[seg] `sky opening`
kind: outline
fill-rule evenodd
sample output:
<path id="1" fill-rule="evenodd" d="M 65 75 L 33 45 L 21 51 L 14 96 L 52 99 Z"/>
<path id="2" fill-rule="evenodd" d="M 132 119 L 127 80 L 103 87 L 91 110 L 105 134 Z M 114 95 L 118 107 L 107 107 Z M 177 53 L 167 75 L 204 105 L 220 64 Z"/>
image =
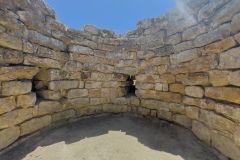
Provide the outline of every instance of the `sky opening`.
<path id="1" fill-rule="evenodd" d="M 81 30 L 84 25 L 88 24 L 92 24 L 98 27 L 98 28 L 111 30 L 118 34 L 127 32 L 136 29 L 137 22 L 144 19 L 162 15 L 172 9 L 176 7 L 176 0 L 123 0 L 119 1 L 115 0 L 68 0 L 70 1 L 62 0 L 63 1 L 55 0 L 45 0 L 45 2 L 51 6 L 57 14 L 58 20 L 62 23 L 70 28 Z"/>

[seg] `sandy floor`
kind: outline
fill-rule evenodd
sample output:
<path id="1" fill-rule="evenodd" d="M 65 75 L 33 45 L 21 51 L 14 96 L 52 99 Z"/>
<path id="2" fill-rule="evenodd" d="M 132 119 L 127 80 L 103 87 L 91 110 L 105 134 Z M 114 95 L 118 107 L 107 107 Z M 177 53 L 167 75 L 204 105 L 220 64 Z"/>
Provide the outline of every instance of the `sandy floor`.
<path id="1" fill-rule="evenodd" d="M 217 156 L 212 153 L 210 149 L 200 142 L 197 139 L 189 130 L 167 122 L 152 118 L 143 118 L 131 115 L 115 115 L 111 116 L 105 116 L 83 119 L 77 122 L 46 131 L 30 138 L 16 147 L 0 155 L 1 160 L 71 160 L 184 160 L 218 160 Z"/>

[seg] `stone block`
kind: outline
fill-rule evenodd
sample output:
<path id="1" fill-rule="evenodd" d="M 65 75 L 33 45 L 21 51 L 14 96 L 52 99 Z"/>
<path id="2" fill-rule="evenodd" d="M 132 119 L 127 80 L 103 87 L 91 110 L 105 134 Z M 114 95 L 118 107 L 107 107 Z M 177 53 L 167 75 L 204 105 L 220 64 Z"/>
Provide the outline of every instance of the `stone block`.
<path id="1" fill-rule="evenodd" d="M 183 83 L 185 85 L 200 85 L 204 86 L 209 85 L 209 78 L 207 74 L 201 73 L 191 73 L 189 74 L 178 74 L 176 77 L 176 81 L 179 82 Z"/>
<path id="2" fill-rule="evenodd" d="M 180 93 L 181 94 L 185 95 L 185 85 L 183 84 L 170 84 L 170 92 Z"/>
<path id="3" fill-rule="evenodd" d="M 138 114 L 145 116 L 150 116 L 151 112 L 151 110 L 146 108 L 139 107 L 138 110 Z"/>
<path id="4" fill-rule="evenodd" d="M 90 98 L 90 105 L 100 105 L 110 103 L 110 100 L 107 98 Z"/>
<path id="5" fill-rule="evenodd" d="M 166 102 L 175 103 L 180 103 L 182 102 L 182 98 L 181 94 L 168 92 L 157 92 L 157 95 L 158 99 L 159 99 Z"/>
<path id="6" fill-rule="evenodd" d="M 100 72 L 105 73 L 113 73 L 115 69 L 114 66 L 105 64 L 97 64 L 99 65 L 95 65 L 95 69 Z M 122 68 L 124 68 L 123 66 Z M 130 72 L 131 74 L 131 71 Z"/>
<path id="7" fill-rule="evenodd" d="M 171 103 L 169 105 L 169 111 L 173 113 L 186 114 L 185 106 L 181 104 Z"/>
<path id="8" fill-rule="evenodd" d="M 66 110 L 61 112 L 55 113 L 52 115 L 52 119 L 53 123 L 58 122 L 62 120 L 65 120 L 75 116 L 76 113 L 75 112 L 73 109 L 69 109 L 71 110 Z"/>
<path id="9" fill-rule="evenodd" d="M 11 126 L 13 127 L 10 127 L 6 129 L 0 131 L 0 137 L 3 137 L 0 140 L 0 150 L 5 148 L 11 144 L 16 140 L 19 138 L 20 134 L 20 127 L 16 126 Z"/>
<path id="10" fill-rule="evenodd" d="M 195 120 L 199 119 L 199 115 L 200 109 L 197 107 L 189 106 L 185 106 L 186 114 L 189 118 L 193 119 L 197 119 Z"/>
<path id="11" fill-rule="evenodd" d="M 68 50 L 69 52 L 78 53 L 89 55 L 93 55 L 93 50 L 87 47 L 82 46 L 73 44 L 70 44 Z"/>
<path id="12" fill-rule="evenodd" d="M 183 42 L 182 42 L 178 44 L 173 46 L 174 52 L 175 53 L 176 53 L 188 50 L 193 48 L 194 47 L 192 41 L 185 41 Z"/>
<path id="13" fill-rule="evenodd" d="M 185 51 L 175 54 L 171 55 L 170 58 L 172 64 L 177 64 L 190 61 L 190 60 L 195 59 L 199 57 L 200 57 L 201 53 L 199 50 L 200 49 L 192 49 L 190 50 Z"/>
<path id="14" fill-rule="evenodd" d="M 185 89 L 186 95 L 191 96 L 189 97 L 202 98 L 204 95 L 204 91 L 201 87 L 197 86 L 186 86 Z"/>
<path id="15" fill-rule="evenodd" d="M 23 53 L 19 51 L 8 49 L 0 48 L 0 63 L 1 65 L 12 64 L 21 64 L 23 61 Z"/>
<path id="16" fill-rule="evenodd" d="M 229 71 L 213 70 L 211 71 L 209 71 L 210 83 L 214 86 L 226 86 L 230 84 L 229 79 L 228 81 L 228 76 L 230 72 Z"/>
<path id="17" fill-rule="evenodd" d="M 83 64 L 77 61 L 67 61 L 64 66 L 63 69 L 64 70 L 70 72 L 78 72 L 83 70 Z"/>
<path id="18" fill-rule="evenodd" d="M 0 46 L 8 48 L 17 50 L 22 51 L 23 49 L 23 43 L 21 39 L 10 35 L 5 33 L 0 33 Z"/>
<path id="19" fill-rule="evenodd" d="M 137 53 L 137 57 L 140 59 L 146 59 L 147 60 L 155 56 L 155 53 L 152 51 L 140 51 Z"/>
<path id="20" fill-rule="evenodd" d="M 230 84 L 236 86 L 240 86 L 240 70 L 232 72 L 230 72 L 228 76 L 228 80 Z"/>
<path id="21" fill-rule="evenodd" d="M 159 66 L 158 67 L 158 72 L 159 74 L 163 74 L 167 72 L 167 65 L 161 65 Z"/>
<path id="22" fill-rule="evenodd" d="M 79 84 L 79 81 L 65 80 L 61 80 L 63 81 L 52 81 L 48 83 L 48 89 L 50 90 L 54 90 L 69 89 L 78 88 Z"/>
<path id="23" fill-rule="evenodd" d="M 240 100 L 239 97 L 240 93 L 240 89 L 239 88 L 227 87 L 209 87 L 205 88 L 205 96 L 211 98 L 219 100 L 222 100 L 235 103 L 240 104 Z"/>
<path id="24" fill-rule="evenodd" d="M 174 83 L 175 83 L 176 80 L 175 75 L 168 73 L 164 74 L 163 73 L 160 77 L 160 82 L 163 83 L 167 84 Z"/>
<path id="25" fill-rule="evenodd" d="M 234 37 L 237 42 L 240 43 L 240 33 L 239 33 L 234 36 Z"/>
<path id="26" fill-rule="evenodd" d="M 60 102 L 56 101 L 50 101 L 44 100 L 46 101 L 40 101 L 38 104 L 38 115 L 45 115 L 53 113 L 58 111 L 61 110 L 61 106 Z"/>
<path id="27" fill-rule="evenodd" d="M 27 93 L 31 92 L 32 88 L 32 83 L 29 81 L 8 81 L 10 82 L 4 81 L 6 82 L 2 82 L 2 95 L 5 96 L 9 96 L 14 95 L 14 96 L 23 94 L 27 94 Z"/>
<path id="28" fill-rule="evenodd" d="M 141 89 L 150 90 L 154 88 L 154 84 L 152 83 L 146 83 L 136 82 L 135 86 L 137 89 Z"/>
<path id="29" fill-rule="evenodd" d="M 102 87 L 102 83 L 100 82 L 91 81 L 87 81 L 86 83 L 85 81 L 85 88 L 88 89 L 100 89 Z"/>
<path id="30" fill-rule="evenodd" d="M 235 121 L 236 122 L 240 122 L 240 107 L 239 109 L 238 105 L 226 104 L 219 103 L 215 103 L 215 108 L 216 112 L 221 114 Z"/>
<path id="31" fill-rule="evenodd" d="M 17 96 L 16 100 L 17 102 L 17 106 L 20 107 L 26 108 L 29 107 L 35 106 L 36 100 L 37 100 L 36 93 L 31 92 L 31 93 L 25 95 L 21 95 Z"/>
<path id="32" fill-rule="evenodd" d="M 207 145 L 210 146 L 211 144 L 211 130 L 208 126 L 201 122 L 194 120 L 193 119 L 192 126 L 192 130 L 195 135 L 203 142 Z"/>
<path id="33" fill-rule="evenodd" d="M 168 91 L 168 84 L 156 83 L 155 84 L 155 88 L 154 89 L 158 91 Z"/>
<path id="34" fill-rule="evenodd" d="M 124 97 L 120 97 L 118 98 L 114 98 L 111 100 L 113 104 L 114 103 L 116 105 L 127 105 L 127 99 Z"/>
<path id="35" fill-rule="evenodd" d="M 127 75 L 135 75 L 139 73 L 139 69 L 136 67 L 116 67 L 115 70 L 115 72 Z"/>
<path id="36" fill-rule="evenodd" d="M 239 48 L 240 50 L 239 46 L 238 48 L 234 48 L 225 52 L 221 53 L 219 58 L 220 62 L 219 63 L 219 67 L 217 68 L 222 69 L 236 69 L 240 68 L 240 63 L 238 63 L 240 59 L 240 55 Z"/>
<path id="37" fill-rule="evenodd" d="M 83 31 L 87 32 L 93 35 L 98 35 L 99 34 L 99 30 L 96 26 L 92 25 L 86 25 L 83 27 Z"/>
<path id="38" fill-rule="evenodd" d="M 176 33 L 176 34 L 169 36 L 164 39 L 164 44 L 167 45 L 175 45 L 181 42 L 182 40 L 182 35 L 180 33 Z"/>
<path id="39" fill-rule="evenodd" d="M 240 145 L 240 126 L 238 126 L 237 125 L 236 130 L 234 133 L 234 141 L 239 147 Z"/>
<path id="40" fill-rule="evenodd" d="M 176 123 L 181 125 L 187 128 L 190 128 L 192 126 L 192 122 L 191 119 L 184 115 L 177 114 L 172 116 L 172 120 Z"/>
<path id="41" fill-rule="evenodd" d="M 212 142 L 212 147 L 216 148 L 218 150 L 223 154 L 228 157 L 235 160 L 239 159 L 240 155 L 240 151 L 238 146 L 234 143 L 234 141 L 221 135 L 214 133 L 213 132 L 211 136 Z"/>
<path id="42" fill-rule="evenodd" d="M 50 125 L 52 121 L 52 117 L 49 115 L 46 116 L 38 118 L 35 118 L 25 122 L 20 125 L 21 133 L 20 135 L 22 136 L 28 134 L 39 130 Z"/>
<path id="43" fill-rule="evenodd" d="M 156 66 L 148 66 L 147 68 L 146 66 L 145 73 L 145 74 L 150 75 L 158 74 L 158 67 Z"/>
<path id="44" fill-rule="evenodd" d="M 199 98 L 195 98 L 184 96 L 183 99 L 183 104 L 192 106 L 196 106 L 199 107 L 201 102 Z"/>
<path id="45" fill-rule="evenodd" d="M 200 99 L 200 103 L 199 107 L 203 109 L 210 110 L 215 110 L 216 108 L 216 102 L 210 99 Z"/>
<path id="46" fill-rule="evenodd" d="M 44 99 L 49 100 L 58 100 L 62 98 L 62 96 L 61 91 L 57 90 L 58 91 L 45 90 L 41 90 L 43 91 L 38 91 L 36 92 L 38 96 Z"/>
<path id="47" fill-rule="evenodd" d="M 168 121 L 172 121 L 172 113 L 167 111 L 162 110 L 158 110 L 157 115 L 157 116 L 159 119 L 163 119 Z"/>
<path id="48" fill-rule="evenodd" d="M 150 66 L 154 66 L 165 65 L 169 65 L 170 63 L 170 58 L 168 57 L 154 57 L 156 58 L 152 58 L 147 61 L 149 67 Z"/>
<path id="49" fill-rule="evenodd" d="M 131 106 L 140 106 L 140 99 L 135 96 L 131 96 L 130 99 Z"/>
<path id="50" fill-rule="evenodd" d="M 16 107 L 16 104 L 15 97 L 13 96 L 10 97 L 0 98 L 0 114 L 2 114 L 8 112 L 12 110 Z"/>
<path id="51" fill-rule="evenodd" d="M 135 77 L 137 82 L 147 82 L 147 83 L 151 82 L 155 82 L 159 81 L 159 75 L 152 75 L 140 74 Z"/>
<path id="52" fill-rule="evenodd" d="M 141 102 L 141 106 L 145 108 L 152 109 L 150 110 L 155 109 L 155 110 L 158 109 L 165 110 L 169 110 L 169 103 L 163 102 L 158 100 L 146 99 L 142 99 Z"/>
<path id="53" fill-rule="evenodd" d="M 68 101 L 73 105 L 73 107 L 77 109 L 80 108 L 87 106 L 89 106 L 90 101 L 89 98 L 74 98 L 76 99 L 72 99 Z"/>
<path id="54" fill-rule="evenodd" d="M 68 72 L 60 70 L 61 69 L 42 69 L 36 74 L 35 78 L 38 80 L 51 81 L 55 80 L 59 80 L 66 79 L 68 74 Z"/>
<path id="55" fill-rule="evenodd" d="M 73 89 L 69 90 L 67 94 L 67 98 L 72 99 L 73 98 L 84 97 L 88 96 L 88 90 L 86 89 Z"/>

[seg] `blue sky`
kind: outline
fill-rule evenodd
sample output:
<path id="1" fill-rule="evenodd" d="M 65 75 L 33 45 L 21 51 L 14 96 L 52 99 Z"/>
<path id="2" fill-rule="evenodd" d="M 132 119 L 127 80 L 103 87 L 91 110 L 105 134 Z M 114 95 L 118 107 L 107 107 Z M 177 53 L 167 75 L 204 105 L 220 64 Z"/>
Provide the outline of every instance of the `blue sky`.
<path id="1" fill-rule="evenodd" d="M 58 16 L 58 20 L 67 26 L 71 28 L 75 28 L 76 29 L 81 30 L 84 25 L 89 24 L 94 24 L 99 28 L 111 30 L 117 33 L 124 33 L 136 29 L 136 24 L 138 21 L 143 19 L 161 15 L 172 9 L 176 6 L 175 0 L 46 0 L 44 1 L 54 9 Z"/>

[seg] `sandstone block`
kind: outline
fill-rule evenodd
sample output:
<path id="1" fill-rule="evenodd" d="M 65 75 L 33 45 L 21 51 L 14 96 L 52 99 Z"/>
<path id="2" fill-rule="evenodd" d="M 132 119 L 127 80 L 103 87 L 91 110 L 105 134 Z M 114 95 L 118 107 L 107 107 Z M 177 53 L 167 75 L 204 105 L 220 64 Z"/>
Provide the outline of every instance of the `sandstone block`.
<path id="1" fill-rule="evenodd" d="M 230 84 L 228 78 L 229 73 L 230 73 L 229 71 L 213 70 L 209 72 L 210 79 L 210 83 L 214 86 L 226 86 Z"/>
<path id="2" fill-rule="evenodd" d="M 172 113 L 167 111 L 162 110 L 158 110 L 157 115 L 157 116 L 159 119 L 163 119 L 168 121 L 172 121 Z"/>
<path id="3" fill-rule="evenodd" d="M 186 114 L 189 118 L 193 119 L 197 119 L 195 120 L 199 119 L 199 113 L 200 109 L 197 107 L 189 106 L 185 106 Z"/>
<path id="4" fill-rule="evenodd" d="M 147 68 L 146 66 L 145 74 L 150 75 L 158 74 L 158 67 L 156 66 L 148 66 Z"/>
<path id="5" fill-rule="evenodd" d="M 111 101 L 107 98 L 91 98 L 90 101 L 90 105 L 100 105 L 109 103 Z"/>
<path id="6" fill-rule="evenodd" d="M 78 72 L 83 70 L 83 64 L 79 62 L 75 61 L 70 61 L 66 62 L 63 68 L 63 70 L 70 72 Z"/>
<path id="7" fill-rule="evenodd" d="M 186 95 L 191 96 L 189 97 L 202 98 L 204 95 L 204 91 L 201 87 L 195 86 L 186 86 L 185 89 Z"/>
<path id="8" fill-rule="evenodd" d="M 178 33 L 173 35 L 172 35 L 165 38 L 164 40 L 164 44 L 167 45 L 174 45 L 180 43 L 182 40 L 182 35 Z"/>
<path id="9" fill-rule="evenodd" d="M 228 76 L 228 80 L 230 84 L 236 86 L 240 86 L 240 71 L 238 70 L 239 71 L 230 72 Z"/>
<path id="10" fill-rule="evenodd" d="M 89 98 L 77 98 L 69 100 L 71 104 L 72 104 L 74 108 L 81 108 L 85 106 L 89 106 L 90 101 Z"/>
<path id="11" fill-rule="evenodd" d="M 178 44 L 173 46 L 174 52 L 175 53 L 176 53 L 188 50 L 192 49 L 194 47 L 192 41 L 184 41 L 186 42 L 182 42 Z"/>
<path id="12" fill-rule="evenodd" d="M 149 67 L 150 66 L 155 66 L 164 65 L 168 65 L 170 62 L 170 58 L 168 57 L 154 57 L 156 58 L 152 58 L 147 61 Z"/>
<path id="13" fill-rule="evenodd" d="M 11 127 L 0 131 L 0 137 L 3 137 L 0 140 L 0 150 L 8 146 L 16 140 L 17 140 L 20 135 L 20 128 L 17 126 L 13 126 Z"/>
<path id="14" fill-rule="evenodd" d="M 210 99 L 200 99 L 200 103 L 199 107 L 203 109 L 210 110 L 215 110 L 216 108 L 216 102 Z"/>
<path id="15" fill-rule="evenodd" d="M 139 73 L 139 69 L 136 67 L 116 67 L 115 70 L 115 72 L 127 75 L 135 75 Z"/>
<path id="16" fill-rule="evenodd" d="M 115 67 L 110 65 L 104 64 L 98 64 L 100 65 L 95 65 L 95 69 L 100 72 L 105 73 L 113 73 L 115 68 L 113 68 Z M 130 74 L 130 76 L 132 72 L 129 70 Z M 128 68 L 125 69 L 123 66 L 124 70 L 128 70 L 126 69 Z"/>
<path id="17" fill-rule="evenodd" d="M 181 125 L 187 128 L 190 128 L 192 126 L 192 122 L 191 119 L 184 115 L 177 114 L 172 116 L 172 120 L 176 123 Z"/>
<path id="18" fill-rule="evenodd" d="M 169 105 L 169 110 L 173 113 L 186 114 L 185 106 L 181 104 L 171 103 Z"/>
<path id="19" fill-rule="evenodd" d="M 23 123 L 20 125 L 21 133 L 20 135 L 22 136 L 36 131 L 41 129 L 50 125 L 52 121 L 52 117 L 49 115 L 46 116 L 38 118 L 35 118 Z"/>
<path id="20" fill-rule="evenodd" d="M 183 104 L 192 106 L 196 106 L 199 107 L 201 102 L 200 103 L 200 99 L 196 98 L 195 98 L 184 96 L 183 99 Z"/>
<path id="21" fill-rule="evenodd" d="M 46 16 L 46 22 L 47 26 L 55 30 L 66 31 L 67 29 L 64 25 L 59 22 L 54 18 L 50 16 Z"/>
<path id="22" fill-rule="evenodd" d="M 156 56 L 161 56 L 159 57 L 164 56 L 170 55 L 174 53 L 174 50 L 173 45 L 168 45 L 170 46 L 166 46 L 156 49 Z"/>
<path id="23" fill-rule="evenodd" d="M 136 82 L 135 86 L 137 89 L 141 89 L 150 90 L 154 88 L 154 84 L 152 83 L 146 83 Z"/>
<path id="24" fill-rule="evenodd" d="M 16 107 L 16 104 L 15 97 L 13 96 L 10 97 L 0 98 L 0 114 L 2 114 L 8 112 L 12 110 Z"/>
<path id="25" fill-rule="evenodd" d="M 163 73 L 160 77 L 160 82 L 168 84 L 173 83 L 175 83 L 176 80 L 175 75 L 168 73 L 164 74 Z"/>
<path id="26" fill-rule="evenodd" d="M 234 133 L 234 141 L 239 147 L 240 145 L 240 126 L 238 126 L 237 125 L 236 130 Z"/>
<path id="27" fill-rule="evenodd" d="M 0 46 L 8 48 L 17 50 L 22 51 L 23 49 L 23 43 L 21 39 L 14 37 L 5 33 L 0 33 Z"/>
<path id="28" fill-rule="evenodd" d="M 1 65 L 12 64 L 21 64 L 23 61 L 23 53 L 19 51 L 8 49 L 6 49 L 0 48 L 0 63 Z"/>
<path id="29" fill-rule="evenodd" d="M 14 96 L 18 95 L 25 94 L 29 93 L 32 89 L 32 83 L 29 81 L 8 81 L 10 82 L 4 81 L 6 82 L 2 82 L 2 95 L 5 96 L 9 96 L 14 95 Z"/>
<path id="30" fill-rule="evenodd" d="M 240 43 L 240 33 L 239 33 L 234 36 L 234 37 L 237 42 Z"/>
<path id="31" fill-rule="evenodd" d="M 85 88 L 88 89 L 98 89 L 102 87 L 102 83 L 100 82 L 91 81 L 87 81 L 86 83 L 85 81 Z"/>
<path id="32" fill-rule="evenodd" d="M 17 96 L 17 106 L 20 107 L 26 108 L 28 107 L 35 106 L 35 103 L 37 99 L 36 95 L 37 94 L 32 92 L 30 93 L 25 95 L 21 95 Z"/>
<path id="33" fill-rule="evenodd" d="M 163 74 L 167 72 L 167 65 L 160 65 L 162 66 L 158 66 L 158 72 L 159 74 Z"/>
<path id="34" fill-rule="evenodd" d="M 131 106 L 140 106 L 140 99 L 135 96 L 131 96 L 133 97 L 130 97 L 130 100 Z"/>
<path id="35" fill-rule="evenodd" d="M 145 116 L 149 116 L 151 112 L 151 110 L 146 108 L 139 107 L 138 110 L 138 114 Z"/>
<path id="36" fill-rule="evenodd" d="M 216 148 L 218 150 L 226 156 L 230 158 L 235 160 L 239 159 L 240 155 L 240 151 L 237 145 L 230 139 L 218 134 L 213 133 L 211 136 L 212 142 L 212 147 Z"/>
<path id="37" fill-rule="evenodd" d="M 181 94 L 168 92 L 158 92 L 157 95 L 158 99 L 162 100 L 163 101 L 175 103 L 181 103 L 182 101 L 182 99 Z"/>
<path id="38" fill-rule="evenodd" d="M 99 30 L 96 26 L 92 25 L 85 25 L 83 28 L 84 31 L 94 35 L 98 35 L 99 34 Z"/>
<path id="39" fill-rule="evenodd" d="M 48 83 L 48 89 L 53 90 L 67 89 L 78 88 L 79 84 L 79 81 L 63 80 L 61 81 L 52 81 Z"/>
<path id="40" fill-rule="evenodd" d="M 120 97 L 118 98 L 114 98 L 112 99 L 112 103 L 114 103 L 116 105 L 127 105 L 127 99 L 124 97 Z"/>
<path id="41" fill-rule="evenodd" d="M 239 46 L 238 48 L 234 48 L 225 52 L 224 52 L 220 54 L 220 58 L 219 69 L 235 69 L 240 68 L 240 64 L 238 63 L 240 59 L 240 55 L 239 48 L 240 50 Z"/>
<path id="42" fill-rule="evenodd" d="M 219 103 L 215 103 L 215 108 L 216 112 L 221 114 L 237 122 L 240 122 L 240 107 L 239 109 L 238 105 L 225 104 Z"/>
<path id="43" fill-rule="evenodd" d="M 147 83 L 151 82 L 155 82 L 159 81 L 159 75 L 152 75 L 140 74 L 135 77 L 137 81 L 144 82 L 149 82 Z"/>
<path id="44" fill-rule="evenodd" d="M 205 96 L 211 98 L 219 100 L 224 100 L 226 101 L 235 103 L 240 104 L 240 100 L 239 97 L 240 93 L 240 89 L 239 88 L 225 87 L 207 87 L 205 90 Z"/>
<path id="45" fill-rule="evenodd" d="M 44 99 L 49 100 L 58 100 L 62 98 L 62 96 L 61 91 L 57 91 L 45 90 L 41 90 L 43 91 L 38 91 L 36 92 L 38 96 Z"/>
<path id="46" fill-rule="evenodd" d="M 74 98 L 80 97 L 84 97 L 88 96 L 88 90 L 86 89 L 72 89 L 70 90 L 69 90 L 67 94 L 67 98 L 71 99 Z"/>
<path id="47" fill-rule="evenodd" d="M 74 117 L 76 113 L 75 112 L 72 108 L 71 110 L 68 110 L 56 113 L 52 115 L 52 119 L 53 123 L 63 120 L 65 120 L 69 118 Z"/>
<path id="48" fill-rule="evenodd" d="M 146 59 L 147 60 L 155 56 L 155 53 L 151 51 L 140 51 L 137 53 L 137 57 L 140 59 Z"/>
<path id="49" fill-rule="evenodd" d="M 183 84 L 170 84 L 170 91 L 172 92 L 179 93 L 185 95 L 185 85 Z"/>
<path id="50" fill-rule="evenodd" d="M 156 83 L 155 84 L 155 88 L 154 89 L 158 91 L 168 91 L 168 84 Z"/>
<path id="51" fill-rule="evenodd" d="M 142 99 L 141 102 L 141 106 L 145 108 L 152 109 L 156 109 L 167 110 L 168 112 L 169 108 L 169 104 L 168 103 L 157 100 L 146 99 Z"/>
<path id="52" fill-rule="evenodd" d="M 38 104 L 38 115 L 44 115 L 53 113 L 58 111 L 62 109 L 61 108 L 60 102 L 56 101 L 48 101 L 44 100 L 46 101 L 40 101 Z"/>
<path id="53" fill-rule="evenodd" d="M 199 55 L 201 54 L 199 50 L 197 49 L 192 49 L 190 50 L 185 51 L 175 54 L 171 55 L 170 58 L 172 64 L 177 64 L 189 61 L 193 59 L 195 59 L 201 56 Z"/>
<path id="54" fill-rule="evenodd" d="M 240 13 L 236 14 L 233 18 L 231 23 L 232 29 L 233 34 L 237 34 L 240 30 L 240 22 L 239 17 L 240 19 Z"/>
<path id="55" fill-rule="evenodd" d="M 93 50 L 87 47 L 82 46 L 78 45 L 70 44 L 68 50 L 69 52 L 78 53 L 89 55 L 92 55 L 93 54 Z"/>
<path id="56" fill-rule="evenodd" d="M 202 141 L 209 146 L 211 145 L 211 130 L 208 126 L 201 122 L 194 120 L 193 119 L 192 126 L 192 130 L 195 135 Z"/>

